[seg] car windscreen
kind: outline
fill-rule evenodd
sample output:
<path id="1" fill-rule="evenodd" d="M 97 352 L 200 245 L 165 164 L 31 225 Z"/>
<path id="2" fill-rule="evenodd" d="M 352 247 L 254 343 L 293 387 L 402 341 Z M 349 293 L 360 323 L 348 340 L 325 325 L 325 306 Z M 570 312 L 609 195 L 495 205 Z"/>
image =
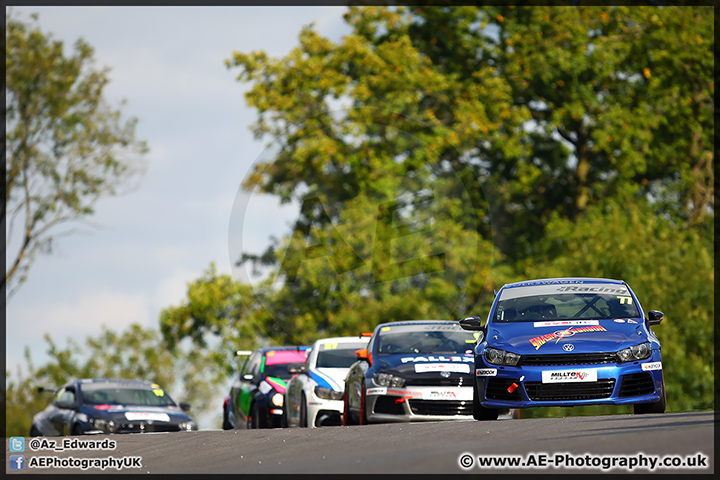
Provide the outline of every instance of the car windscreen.
<path id="1" fill-rule="evenodd" d="M 366 347 L 368 342 L 360 343 L 328 343 L 321 345 L 317 355 L 316 364 L 316 368 L 348 368 L 358 360 L 355 352 Z"/>
<path id="2" fill-rule="evenodd" d="M 119 385 L 95 385 L 89 384 L 82 386 L 81 390 L 83 403 L 91 405 L 131 405 L 154 406 L 171 406 L 176 404 L 161 387 L 153 388 Z"/>
<path id="3" fill-rule="evenodd" d="M 522 292 L 509 289 L 501 294 L 492 321 L 499 322 L 529 322 L 553 320 L 594 320 L 624 318 L 640 318 L 639 310 L 628 290 L 623 286 L 591 285 L 565 286 L 556 287 L 552 290 L 546 287 L 537 287 L 538 294 L 533 294 L 532 289 L 525 288 Z"/>
<path id="4" fill-rule="evenodd" d="M 427 354 L 463 354 L 472 350 L 477 338 L 477 333 L 463 330 L 456 324 L 449 325 L 435 324 L 428 325 L 403 325 L 382 327 L 378 333 L 374 352 L 379 355 L 408 353 Z"/>
<path id="5" fill-rule="evenodd" d="M 294 375 L 288 371 L 288 367 L 300 368 L 304 363 L 278 363 L 280 364 L 265 365 L 263 371 L 263 377 L 270 377 L 279 378 L 283 380 L 288 380 Z"/>

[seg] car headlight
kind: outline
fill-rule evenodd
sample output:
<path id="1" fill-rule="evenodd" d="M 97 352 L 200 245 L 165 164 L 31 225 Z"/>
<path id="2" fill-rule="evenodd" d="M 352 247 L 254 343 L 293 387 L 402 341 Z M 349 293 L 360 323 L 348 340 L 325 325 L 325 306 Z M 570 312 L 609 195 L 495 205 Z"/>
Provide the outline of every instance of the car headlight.
<path id="1" fill-rule="evenodd" d="M 108 421 L 104 419 L 94 419 L 93 424 L 97 429 L 110 433 L 115 432 L 117 428 L 116 424 L 112 420 Z"/>
<path id="2" fill-rule="evenodd" d="M 339 400 L 343 399 L 343 391 L 337 391 L 323 387 L 317 386 L 314 388 L 314 392 L 317 397 L 328 400 Z"/>
<path id="3" fill-rule="evenodd" d="M 647 342 L 640 344 L 618 351 L 617 354 L 620 363 L 639 360 L 645 359 L 650 357 L 652 349 L 650 342 Z"/>
<path id="4" fill-rule="evenodd" d="M 380 386 L 401 387 L 405 385 L 405 378 L 395 376 L 390 374 L 382 373 L 375 373 L 373 376 L 373 380 L 376 384 Z"/>
<path id="5" fill-rule="evenodd" d="M 284 403 L 284 397 L 281 393 L 276 393 L 272 396 L 271 400 L 272 404 L 278 407 L 282 407 Z"/>
<path id="6" fill-rule="evenodd" d="M 188 431 L 197 430 L 197 427 L 194 421 L 190 421 L 179 424 L 179 427 L 181 431 Z"/>
<path id="7" fill-rule="evenodd" d="M 520 355 L 505 351 L 493 348 L 486 348 L 484 355 L 486 361 L 491 364 L 500 365 L 504 365 L 513 366 L 517 365 L 520 359 Z"/>

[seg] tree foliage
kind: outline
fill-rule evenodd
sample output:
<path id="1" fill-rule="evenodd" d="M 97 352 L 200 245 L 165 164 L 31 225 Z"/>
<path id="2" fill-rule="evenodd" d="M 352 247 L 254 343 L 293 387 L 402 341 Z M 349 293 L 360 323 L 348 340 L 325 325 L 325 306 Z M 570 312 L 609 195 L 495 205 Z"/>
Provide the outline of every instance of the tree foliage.
<path id="1" fill-rule="evenodd" d="M 320 36 L 310 26 L 301 32 L 299 46 L 282 58 L 269 58 L 264 52 L 234 53 L 227 66 L 239 69 L 238 81 L 253 83 L 245 98 L 259 112 L 254 134 L 276 140 L 283 150 L 273 161 L 258 164 L 244 186 L 277 195 L 284 201 L 322 194 L 330 209 L 371 188 L 377 164 L 387 166 L 392 158 L 395 175 L 414 173 L 420 161 L 474 174 L 471 180 L 483 184 L 485 199 L 477 198 L 473 205 L 489 204 L 473 214 L 493 220 L 479 225 L 481 235 L 492 227 L 496 245 L 513 259 L 532 254 L 532 240 L 541 236 L 552 211 L 573 219 L 602 197 L 626 194 L 653 195 L 665 212 L 683 222 L 710 225 L 713 202 L 713 19 L 711 8 L 653 7 L 434 7 L 415 8 L 351 7 L 345 17 L 354 30 L 337 44 Z M 420 143 L 410 145 L 395 140 L 390 127 L 419 136 Z M 340 119 L 332 115 L 336 105 L 347 107 Z"/>
<path id="2" fill-rule="evenodd" d="M 7 225 L 6 250 L 7 267 L 4 284 L 10 296 L 23 283 L 37 254 L 51 252 L 55 239 L 72 231 L 59 231 L 59 227 L 75 220 L 81 220 L 93 213 L 95 203 L 102 197 L 121 193 L 123 187 L 131 186 L 142 171 L 141 155 L 147 151 L 146 143 L 135 138 L 137 119 L 123 120 L 121 111 L 110 106 L 102 94 L 109 81 L 109 70 L 94 68 L 93 48 L 81 39 L 76 42 L 72 53 L 66 54 L 63 43 L 40 31 L 38 27 L 8 15 L 6 19 L 6 175 L 3 194 L 5 204 L 2 220 Z"/>

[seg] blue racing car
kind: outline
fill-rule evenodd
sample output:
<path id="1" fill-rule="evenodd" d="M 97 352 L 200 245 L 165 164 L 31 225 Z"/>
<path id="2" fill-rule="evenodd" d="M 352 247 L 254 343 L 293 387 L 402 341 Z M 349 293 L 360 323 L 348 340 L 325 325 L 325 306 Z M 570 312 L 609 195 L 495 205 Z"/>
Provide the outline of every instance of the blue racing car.
<path id="1" fill-rule="evenodd" d="M 635 294 L 625 281 L 600 278 L 552 278 L 505 284 L 497 293 L 486 322 L 476 315 L 459 321 L 462 328 L 481 333 L 474 351 L 475 387 L 473 393 L 473 417 L 478 420 L 497 419 L 499 409 L 553 406 L 607 405 L 633 405 L 635 414 L 665 413 L 666 399 L 659 340 L 650 328 L 663 320 L 664 313 L 654 310 L 644 311 Z"/>

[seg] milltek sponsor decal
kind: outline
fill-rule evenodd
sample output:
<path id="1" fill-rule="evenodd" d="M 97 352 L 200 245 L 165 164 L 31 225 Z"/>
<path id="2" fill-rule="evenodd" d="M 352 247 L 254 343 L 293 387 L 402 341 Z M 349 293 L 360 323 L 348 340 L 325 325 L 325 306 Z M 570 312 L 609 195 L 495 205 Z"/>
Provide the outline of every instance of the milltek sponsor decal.
<path id="1" fill-rule="evenodd" d="M 427 400 L 443 400 L 452 399 L 462 401 L 471 401 L 473 394 L 473 388 L 470 386 L 466 387 L 416 387 L 412 390 L 402 389 L 388 389 L 386 394 L 398 396 L 408 399 L 415 398 Z"/>
<path id="2" fill-rule="evenodd" d="M 497 374 L 497 369 L 476 369 L 476 376 L 496 376 Z"/>
<path id="3" fill-rule="evenodd" d="M 471 355 L 459 356 L 451 356 L 447 357 L 443 356 L 431 356 L 433 355 L 425 357 L 406 357 L 400 358 L 403 364 L 411 361 L 414 362 L 465 362 L 474 363 L 474 359 Z"/>
<path id="4" fill-rule="evenodd" d="M 597 381 L 597 370 L 566 370 L 562 371 L 542 371 L 542 383 L 555 383 L 578 382 L 593 382 Z"/>
<path id="5" fill-rule="evenodd" d="M 646 363 L 642 364 L 642 370 L 645 371 L 662 370 L 662 366 L 661 362 L 649 362 L 651 363 Z"/>
<path id="6" fill-rule="evenodd" d="M 465 373 L 470 373 L 470 365 L 466 363 L 427 364 L 419 363 L 414 365 L 416 373 L 430 372 L 441 371 Z"/>
<path id="7" fill-rule="evenodd" d="M 546 343 L 551 340 L 555 340 L 555 343 L 558 343 L 560 339 L 566 338 L 581 333 L 607 331 L 604 327 L 598 325 L 594 326 L 577 327 L 571 327 L 565 330 L 562 330 L 532 338 L 529 341 L 537 350 Z"/>
<path id="8" fill-rule="evenodd" d="M 169 422 L 170 420 L 169 415 L 162 413 L 138 412 L 126 412 L 125 415 L 126 419 L 132 421 L 139 421 L 143 420 L 152 421 L 158 421 Z"/>

